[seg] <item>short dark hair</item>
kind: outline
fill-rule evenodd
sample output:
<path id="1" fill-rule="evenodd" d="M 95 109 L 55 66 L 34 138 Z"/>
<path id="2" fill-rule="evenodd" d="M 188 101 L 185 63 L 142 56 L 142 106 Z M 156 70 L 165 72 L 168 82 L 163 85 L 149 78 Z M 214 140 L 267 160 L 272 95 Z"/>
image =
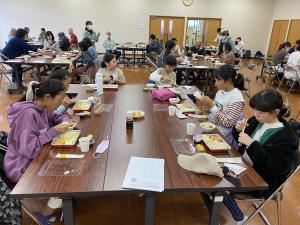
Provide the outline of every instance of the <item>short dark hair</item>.
<path id="1" fill-rule="evenodd" d="M 19 28 L 18 28 L 16 32 L 16 37 L 23 38 L 27 35 L 27 31 L 25 29 Z"/>
<path id="2" fill-rule="evenodd" d="M 271 89 L 265 89 L 252 96 L 249 103 L 250 107 L 259 111 L 264 112 L 268 112 L 270 113 L 277 109 L 280 110 L 279 115 L 279 116 L 284 117 L 288 117 L 290 113 L 290 108 L 283 104 L 283 99 L 281 95 L 278 91 Z"/>
<path id="3" fill-rule="evenodd" d="M 237 37 L 237 39 L 242 40 L 241 37 Z"/>
<path id="4" fill-rule="evenodd" d="M 157 37 L 153 34 L 151 34 L 150 37 L 151 39 L 155 39 Z"/>
<path id="5" fill-rule="evenodd" d="M 227 41 L 224 45 L 224 49 L 230 51 L 232 51 L 232 47 L 230 43 L 228 42 Z"/>
<path id="6" fill-rule="evenodd" d="M 290 42 L 288 40 L 286 43 L 285 41 L 286 47 L 291 47 L 292 46 Z"/>
<path id="7" fill-rule="evenodd" d="M 54 79 L 62 81 L 66 80 L 68 77 L 72 77 L 71 76 L 70 72 L 66 70 L 59 67 L 57 67 L 53 69 L 52 72 L 50 79 Z"/>
<path id="8" fill-rule="evenodd" d="M 221 28 L 217 28 L 217 31 L 218 33 L 221 32 Z"/>
<path id="9" fill-rule="evenodd" d="M 45 28 L 41 28 L 41 31 L 45 32 Z"/>
<path id="10" fill-rule="evenodd" d="M 64 32 L 60 32 L 59 31 L 58 36 L 61 37 L 65 36 Z"/>
<path id="11" fill-rule="evenodd" d="M 52 32 L 51 31 L 47 31 L 45 35 L 46 37 L 46 38 L 51 35 L 53 38 L 53 42 L 55 39 L 55 38 Z"/>
<path id="12" fill-rule="evenodd" d="M 171 39 L 171 40 L 176 42 L 178 40 L 174 37 L 172 38 Z"/>
<path id="13" fill-rule="evenodd" d="M 174 66 L 178 65 L 177 64 L 177 61 L 175 57 L 176 56 L 171 55 L 167 55 L 169 56 L 166 56 L 164 60 L 165 60 L 165 65 Z"/>
<path id="14" fill-rule="evenodd" d="M 81 50 L 82 51 L 84 52 L 88 50 L 89 46 L 88 45 L 85 41 L 80 41 L 78 44 L 78 46 Z"/>
<path id="15" fill-rule="evenodd" d="M 106 53 L 103 58 L 103 62 L 101 63 L 101 67 L 106 68 L 106 63 L 109 63 L 115 58 L 117 57 L 113 54 L 111 53 Z"/>
<path id="16" fill-rule="evenodd" d="M 236 72 L 236 70 L 230 65 L 224 65 L 214 70 L 213 74 L 215 78 L 216 79 L 220 80 L 229 81 L 229 80 L 233 83 L 234 87 L 238 88 L 240 90 L 245 90 L 244 85 L 244 78 L 242 74 Z"/>
<path id="17" fill-rule="evenodd" d="M 84 41 L 88 46 L 89 47 L 93 45 L 90 39 L 86 37 L 86 38 L 83 39 L 83 43 Z"/>
<path id="18" fill-rule="evenodd" d="M 92 22 L 90 21 L 86 21 L 85 25 L 87 26 L 88 25 L 92 25 Z"/>
<path id="19" fill-rule="evenodd" d="M 176 43 L 172 40 L 168 40 L 165 45 L 165 48 L 170 50 L 171 49 L 175 47 L 176 45 Z"/>

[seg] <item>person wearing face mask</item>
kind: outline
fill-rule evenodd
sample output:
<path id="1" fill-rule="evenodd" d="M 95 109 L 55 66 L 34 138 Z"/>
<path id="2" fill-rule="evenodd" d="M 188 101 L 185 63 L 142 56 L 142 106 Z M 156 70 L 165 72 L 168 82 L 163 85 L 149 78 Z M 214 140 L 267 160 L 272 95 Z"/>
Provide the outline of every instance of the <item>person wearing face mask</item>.
<path id="1" fill-rule="evenodd" d="M 93 30 L 92 23 L 91 21 L 87 21 L 86 23 L 86 27 L 84 32 L 83 35 L 83 39 L 85 38 L 89 38 L 92 42 L 94 45 L 96 41 L 97 43 L 98 41 L 100 36 L 100 32 L 99 31 L 96 35 L 96 32 Z"/>
<path id="2" fill-rule="evenodd" d="M 236 43 L 235 49 L 236 47 L 235 51 L 237 56 L 242 57 L 243 53 L 243 52 L 245 49 L 245 45 L 241 38 L 242 37 L 237 37 L 236 40 L 235 44 Z"/>
<path id="3" fill-rule="evenodd" d="M 291 47 L 291 43 L 289 42 L 285 42 L 281 44 L 280 45 L 278 50 L 272 57 L 272 59 L 271 59 L 274 64 L 274 65 L 278 65 L 283 63 L 286 59 L 286 58 L 288 55 L 288 51 L 289 51 Z"/>
<path id="4" fill-rule="evenodd" d="M 219 43 L 218 50 L 215 55 L 215 56 L 220 55 L 222 54 L 224 49 L 223 45 L 226 43 L 229 43 L 231 45 L 232 49 L 232 51 L 235 51 L 235 44 L 232 38 L 229 34 L 229 33 L 228 29 L 224 29 L 223 27 L 222 32 L 222 38 Z"/>
<path id="5" fill-rule="evenodd" d="M 108 31 L 106 33 L 106 38 L 103 43 L 103 48 L 104 48 L 106 53 L 111 53 L 116 55 L 116 59 L 120 58 L 121 52 L 116 50 L 116 43 L 115 41 L 111 39 L 111 33 L 112 32 Z"/>

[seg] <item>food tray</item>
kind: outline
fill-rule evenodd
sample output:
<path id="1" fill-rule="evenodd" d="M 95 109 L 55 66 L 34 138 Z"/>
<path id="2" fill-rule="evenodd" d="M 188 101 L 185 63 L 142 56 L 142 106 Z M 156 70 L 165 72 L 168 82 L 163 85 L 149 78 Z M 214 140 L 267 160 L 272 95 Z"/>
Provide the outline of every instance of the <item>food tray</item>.
<path id="1" fill-rule="evenodd" d="M 51 146 L 57 148 L 73 148 L 76 144 L 81 132 L 80 130 L 69 130 L 64 133 L 53 139 Z"/>
<path id="2" fill-rule="evenodd" d="M 39 176 L 78 176 L 80 175 L 84 164 L 84 160 L 77 160 L 79 159 L 73 160 L 68 160 L 64 159 L 62 160 L 47 160 L 42 167 L 38 173 Z"/>
<path id="3" fill-rule="evenodd" d="M 182 111 L 182 113 L 194 113 L 195 111 L 195 110 L 190 104 L 186 103 L 181 103 L 183 104 L 176 104 L 176 107 Z"/>
<path id="4" fill-rule="evenodd" d="M 176 154 L 194 155 L 196 152 L 195 148 L 194 148 L 192 140 L 188 139 L 180 138 L 170 138 L 170 141 L 173 148 Z"/>
<path id="5" fill-rule="evenodd" d="M 204 143 L 208 148 L 211 151 L 226 151 L 231 149 L 231 146 L 218 134 L 202 134 L 202 139 Z"/>
<path id="6" fill-rule="evenodd" d="M 72 109 L 74 109 L 72 110 L 76 113 L 85 111 L 89 111 L 91 107 L 91 102 L 90 102 L 87 100 L 81 100 L 77 102 L 76 102 Z"/>

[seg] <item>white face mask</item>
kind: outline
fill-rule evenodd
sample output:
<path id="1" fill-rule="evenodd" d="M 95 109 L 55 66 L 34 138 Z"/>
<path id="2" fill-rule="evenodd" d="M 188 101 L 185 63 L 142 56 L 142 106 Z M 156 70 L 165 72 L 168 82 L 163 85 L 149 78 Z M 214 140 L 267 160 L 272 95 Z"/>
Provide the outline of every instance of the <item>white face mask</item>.
<path id="1" fill-rule="evenodd" d="M 92 30 L 92 25 L 88 25 L 87 28 L 88 30 Z"/>
<path id="2" fill-rule="evenodd" d="M 106 35 L 107 39 L 110 39 L 110 35 Z"/>

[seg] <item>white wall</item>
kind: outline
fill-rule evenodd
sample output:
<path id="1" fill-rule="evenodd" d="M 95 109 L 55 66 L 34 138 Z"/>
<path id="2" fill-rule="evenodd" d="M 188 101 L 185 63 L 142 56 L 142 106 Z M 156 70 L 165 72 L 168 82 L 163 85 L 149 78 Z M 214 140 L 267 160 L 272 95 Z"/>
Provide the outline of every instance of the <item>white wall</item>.
<path id="1" fill-rule="evenodd" d="M 30 36 L 37 36 L 41 27 L 51 30 L 55 34 L 60 31 L 67 32 L 68 27 L 73 27 L 79 38 L 81 38 L 85 21 L 89 20 L 93 21 L 95 30 L 101 32 L 101 41 L 104 37 L 105 31 L 109 29 L 112 33 L 112 37 L 118 42 L 124 42 L 128 41 L 137 42 L 147 42 L 149 33 L 149 16 L 151 15 L 208 17 L 222 18 L 222 27 L 228 28 L 233 37 L 240 36 L 245 39 L 246 47 L 254 51 L 264 49 L 268 40 L 268 32 L 273 16 L 274 4 L 274 0 L 194 0 L 193 6 L 187 7 L 183 5 L 181 0 L 108 0 L 47 0 L 0 0 L 0 47 L 3 47 L 4 42 L 11 27 L 22 27 L 27 26 L 31 28 Z M 137 25 L 140 20 L 145 22 L 145 29 L 138 29 Z M 98 49 L 100 45 L 98 42 Z"/>
<path id="2" fill-rule="evenodd" d="M 273 19 L 300 19 L 300 15 L 299 11 L 300 5 L 300 1 L 298 0 L 275 0 L 275 4 L 274 11 Z"/>

